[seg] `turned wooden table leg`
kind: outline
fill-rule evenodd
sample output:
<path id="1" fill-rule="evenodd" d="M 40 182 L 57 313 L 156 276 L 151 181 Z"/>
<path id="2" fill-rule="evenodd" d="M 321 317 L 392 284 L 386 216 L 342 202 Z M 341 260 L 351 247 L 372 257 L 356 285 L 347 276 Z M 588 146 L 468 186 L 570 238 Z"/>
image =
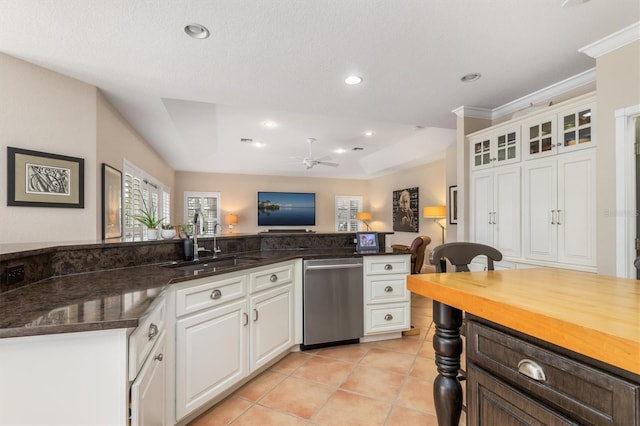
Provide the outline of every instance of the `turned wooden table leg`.
<path id="1" fill-rule="evenodd" d="M 439 426 L 458 426 L 462 409 L 462 386 L 457 378 L 460 365 L 460 355 L 462 351 L 462 340 L 460 336 L 460 328 L 462 324 L 462 311 L 433 300 L 433 319 L 436 327 L 433 342 L 436 357 L 435 362 L 439 373 L 434 382 L 434 401 Z"/>

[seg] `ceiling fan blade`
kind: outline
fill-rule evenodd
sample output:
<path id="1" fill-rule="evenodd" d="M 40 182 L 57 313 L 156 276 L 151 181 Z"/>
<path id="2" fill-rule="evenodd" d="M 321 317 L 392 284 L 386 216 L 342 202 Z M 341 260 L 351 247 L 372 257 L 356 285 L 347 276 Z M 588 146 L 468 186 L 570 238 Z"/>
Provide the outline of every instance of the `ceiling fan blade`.
<path id="1" fill-rule="evenodd" d="M 340 165 L 338 163 L 322 161 L 316 161 L 316 164 L 325 165 L 325 166 L 336 167 Z"/>

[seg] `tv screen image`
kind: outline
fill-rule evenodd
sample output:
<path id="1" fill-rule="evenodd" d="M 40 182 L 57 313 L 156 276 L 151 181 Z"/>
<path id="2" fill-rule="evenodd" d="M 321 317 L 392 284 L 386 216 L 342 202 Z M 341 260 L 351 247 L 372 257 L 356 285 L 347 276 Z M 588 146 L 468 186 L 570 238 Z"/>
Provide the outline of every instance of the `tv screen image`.
<path id="1" fill-rule="evenodd" d="M 315 193 L 266 192 L 258 192 L 258 226 L 304 226 L 315 225 Z"/>

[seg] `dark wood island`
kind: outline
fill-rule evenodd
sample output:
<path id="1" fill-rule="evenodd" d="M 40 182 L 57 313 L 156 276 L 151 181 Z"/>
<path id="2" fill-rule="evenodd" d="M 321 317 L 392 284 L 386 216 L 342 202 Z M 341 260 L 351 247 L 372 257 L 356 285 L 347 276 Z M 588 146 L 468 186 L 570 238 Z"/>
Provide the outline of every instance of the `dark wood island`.
<path id="1" fill-rule="evenodd" d="M 464 311 L 466 315 L 467 396 L 468 424 L 585 424 L 640 425 L 640 281 L 559 269 L 539 268 L 535 269 L 412 275 L 407 278 L 409 291 L 434 299 L 433 317 L 436 328 L 434 346 L 439 374 L 434 383 L 434 398 L 439 425 L 458 425 L 462 406 L 462 388 L 457 378 L 462 348 L 460 328 Z"/>

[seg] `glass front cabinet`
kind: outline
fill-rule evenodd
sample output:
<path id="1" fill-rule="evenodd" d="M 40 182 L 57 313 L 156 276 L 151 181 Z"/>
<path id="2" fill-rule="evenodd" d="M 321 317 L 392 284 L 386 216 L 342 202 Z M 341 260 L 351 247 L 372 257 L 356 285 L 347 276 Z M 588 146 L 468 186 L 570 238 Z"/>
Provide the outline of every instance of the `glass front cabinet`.
<path id="1" fill-rule="evenodd" d="M 501 129 L 493 130 L 489 133 L 480 133 L 476 135 L 470 136 L 471 150 L 471 164 L 473 169 L 481 169 L 501 165 L 508 164 L 520 161 L 520 132 L 519 127 L 510 127 Z"/>
<path id="2" fill-rule="evenodd" d="M 538 116 L 522 122 L 523 140 L 523 148 L 525 152 L 525 159 L 539 158 L 560 153 L 586 148 L 594 146 L 592 116 L 595 112 L 593 103 L 566 108 L 552 115 Z"/>

